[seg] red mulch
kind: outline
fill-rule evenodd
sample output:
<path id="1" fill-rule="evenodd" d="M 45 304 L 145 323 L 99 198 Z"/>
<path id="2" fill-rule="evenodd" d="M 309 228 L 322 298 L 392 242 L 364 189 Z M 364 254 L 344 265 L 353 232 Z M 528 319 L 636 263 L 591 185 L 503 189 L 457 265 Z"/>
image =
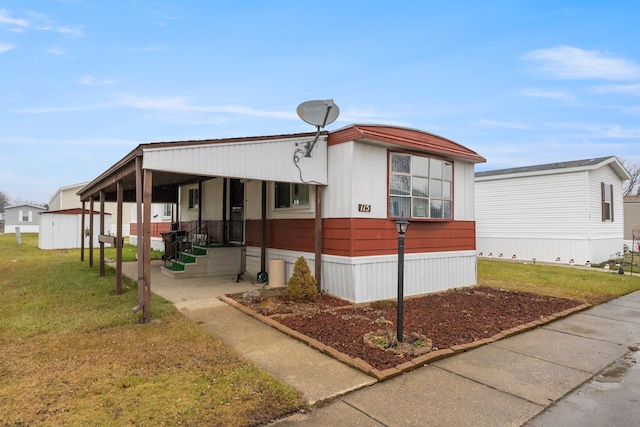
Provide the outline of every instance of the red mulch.
<path id="1" fill-rule="evenodd" d="M 527 293 L 475 286 L 477 287 L 456 289 L 440 293 L 408 298 L 404 300 L 403 332 L 421 334 L 432 340 L 433 351 L 490 337 L 501 332 L 580 305 L 577 301 Z M 283 289 L 260 290 L 261 296 L 246 299 L 242 294 L 227 295 L 232 299 L 260 314 L 270 317 L 282 324 L 354 358 L 359 358 L 381 371 L 408 361 L 409 358 L 365 345 L 363 338 L 366 333 L 390 329 L 395 335 L 397 313 L 395 302 L 383 301 L 357 306 L 344 300 L 324 294 L 319 296 L 316 302 L 293 302 L 288 299 Z"/>

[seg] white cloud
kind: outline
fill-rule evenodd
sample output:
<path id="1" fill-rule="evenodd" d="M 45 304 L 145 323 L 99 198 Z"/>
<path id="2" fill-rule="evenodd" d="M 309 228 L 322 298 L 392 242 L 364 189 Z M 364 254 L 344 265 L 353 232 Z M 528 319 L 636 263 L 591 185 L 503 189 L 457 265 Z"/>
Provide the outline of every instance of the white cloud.
<path id="1" fill-rule="evenodd" d="M 561 122 L 557 123 L 548 123 L 547 125 L 551 127 L 575 130 L 587 135 L 591 138 L 624 139 L 635 139 L 640 138 L 640 128 L 632 128 L 624 127 L 618 124 L 589 123 L 581 122 Z"/>
<path id="2" fill-rule="evenodd" d="M 531 88 L 529 89 L 525 89 L 518 91 L 518 94 L 529 97 L 548 98 L 553 99 L 557 99 L 570 101 L 574 100 L 574 95 L 568 92 L 560 90 L 550 90 L 535 88 Z"/>
<path id="3" fill-rule="evenodd" d="M 190 103 L 188 98 L 182 97 L 149 97 L 133 95 L 121 95 L 117 97 L 116 102 L 123 106 L 145 110 L 160 111 L 184 111 L 195 112 L 224 113 L 251 116 L 254 117 L 264 117 L 282 119 L 297 119 L 298 117 L 294 111 L 279 111 L 261 110 L 250 107 L 242 106 L 229 106 L 225 105 L 219 106 L 201 106 Z"/>
<path id="4" fill-rule="evenodd" d="M 541 71 L 550 78 L 561 79 L 593 79 L 616 80 L 631 80 L 640 78 L 640 67 L 627 59 L 613 56 L 605 52 L 584 50 L 579 48 L 568 46 L 559 46 L 554 48 L 535 50 L 523 55 L 521 59 L 539 62 Z"/>
<path id="5" fill-rule="evenodd" d="M 99 80 L 90 75 L 83 75 L 78 81 L 77 83 L 81 85 L 94 86 L 98 86 L 109 85 L 115 83 L 111 80 Z"/>
<path id="6" fill-rule="evenodd" d="M 480 119 L 480 124 L 492 127 L 496 127 L 516 129 L 533 129 L 533 127 L 519 122 L 510 122 L 491 120 L 484 119 Z"/>
<path id="7" fill-rule="evenodd" d="M 51 48 L 46 51 L 49 53 L 55 55 L 66 55 L 66 51 L 63 50 L 58 48 Z"/>
<path id="8" fill-rule="evenodd" d="M 3 10 L 0 10 L 0 24 L 6 24 L 12 27 L 18 27 L 27 28 L 29 27 L 29 23 L 27 20 L 23 19 L 13 18 L 8 15 L 7 11 Z"/>
<path id="9" fill-rule="evenodd" d="M 101 109 L 107 107 L 104 105 L 94 105 L 92 106 L 68 107 L 36 107 L 32 108 L 20 109 L 15 111 L 16 113 L 27 114 L 57 113 L 58 112 L 84 111 L 90 110 Z"/>
<path id="10" fill-rule="evenodd" d="M 0 42 L 0 53 L 6 52 L 13 49 L 15 46 L 11 44 L 3 43 Z"/>
<path id="11" fill-rule="evenodd" d="M 6 10 L 0 10 L 0 25 L 7 25 L 11 31 L 23 32 L 27 30 L 48 31 L 54 32 L 75 37 L 79 37 L 83 35 L 83 26 L 59 26 L 50 24 L 51 19 L 44 15 L 35 13 L 30 14 L 32 18 L 31 20 L 11 17 Z"/>
<path id="12" fill-rule="evenodd" d="M 620 93 L 624 94 L 640 96 L 640 84 L 629 84 L 627 85 L 606 85 L 596 86 L 591 89 L 593 93 Z"/>

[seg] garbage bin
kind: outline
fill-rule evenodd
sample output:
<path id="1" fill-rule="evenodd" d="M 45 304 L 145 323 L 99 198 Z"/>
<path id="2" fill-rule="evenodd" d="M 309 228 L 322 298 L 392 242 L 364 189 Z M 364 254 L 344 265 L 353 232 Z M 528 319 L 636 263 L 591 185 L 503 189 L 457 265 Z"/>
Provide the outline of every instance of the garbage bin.
<path id="1" fill-rule="evenodd" d="M 269 262 L 268 276 L 269 278 L 268 282 L 270 287 L 283 287 L 285 284 L 285 261 L 282 259 L 270 259 Z"/>

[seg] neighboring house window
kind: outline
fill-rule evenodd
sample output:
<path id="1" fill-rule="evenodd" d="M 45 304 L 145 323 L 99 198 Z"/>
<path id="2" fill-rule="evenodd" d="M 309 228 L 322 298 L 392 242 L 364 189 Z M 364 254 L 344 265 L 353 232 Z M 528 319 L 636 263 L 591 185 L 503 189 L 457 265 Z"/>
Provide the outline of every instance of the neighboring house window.
<path id="1" fill-rule="evenodd" d="M 389 192 L 390 200 L 389 216 L 398 217 L 452 219 L 452 198 L 453 166 L 452 162 L 428 157 L 395 153 L 391 153 L 390 158 Z"/>
<path id="2" fill-rule="evenodd" d="M 188 208 L 191 209 L 198 208 L 199 204 L 199 193 L 198 189 L 189 189 L 189 193 Z"/>
<path id="3" fill-rule="evenodd" d="M 20 211 L 19 214 L 19 222 L 30 222 L 32 217 L 32 212 L 30 211 L 24 210 L 26 211 Z"/>
<path id="4" fill-rule="evenodd" d="M 601 189 L 602 211 L 602 221 L 614 221 L 613 196 L 613 184 L 606 184 L 603 182 L 601 182 Z"/>
<path id="5" fill-rule="evenodd" d="M 286 208 L 302 206 L 309 206 L 309 185 L 305 184 L 292 183 L 276 182 L 275 185 L 275 208 Z"/>
<path id="6" fill-rule="evenodd" d="M 163 217 L 167 217 L 168 218 L 172 217 L 172 204 L 168 203 L 167 203 L 163 205 Z"/>

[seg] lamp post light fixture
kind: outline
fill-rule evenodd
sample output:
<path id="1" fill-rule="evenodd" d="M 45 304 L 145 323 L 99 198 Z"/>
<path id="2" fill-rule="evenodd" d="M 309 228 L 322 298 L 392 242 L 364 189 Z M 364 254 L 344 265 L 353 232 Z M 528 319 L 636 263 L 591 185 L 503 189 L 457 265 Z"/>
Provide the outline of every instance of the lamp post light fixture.
<path id="1" fill-rule="evenodd" d="M 397 319 L 396 323 L 397 327 L 396 336 L 398 342 L 403 342 L 403 304 L 404 270 L 404 235 L 408 229 L 409 223 L 407 219 L 402 215 L 395 223 L 396 229 L 398 233 L 398 280 L 397 287 L 398 285 L 397 302 Z"/>

